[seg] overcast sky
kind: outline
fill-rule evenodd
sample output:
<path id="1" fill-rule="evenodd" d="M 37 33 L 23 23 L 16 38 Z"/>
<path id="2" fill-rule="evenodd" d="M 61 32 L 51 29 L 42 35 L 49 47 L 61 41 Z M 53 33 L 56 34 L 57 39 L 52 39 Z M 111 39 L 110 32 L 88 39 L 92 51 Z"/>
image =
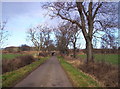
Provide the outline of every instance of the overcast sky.
<path id="1" fill-rule="evenodd" d="M 48 11 L 42 9 L 41 7 L 42 3 L 38 2 L 3 2 L 2 5 L 2 19 L 3 21 L 7 20 L 8 21 L 6 26 L 6 30 L 8 30 L 10 35 L 8 39 L 6 47 L 7 46 L 20 46 L 22 44 L 28 44 L 28 42 L 26 40 L 26 33 L 29 28 L 34 27 L 40 24 L 49 24 L 50 26 L 53 25 L 55 26 L 56 24 L 55 25 L 55 20 L 52 21 L 47 19 L 51 19 L 47 16 L 45 16 Z"/>

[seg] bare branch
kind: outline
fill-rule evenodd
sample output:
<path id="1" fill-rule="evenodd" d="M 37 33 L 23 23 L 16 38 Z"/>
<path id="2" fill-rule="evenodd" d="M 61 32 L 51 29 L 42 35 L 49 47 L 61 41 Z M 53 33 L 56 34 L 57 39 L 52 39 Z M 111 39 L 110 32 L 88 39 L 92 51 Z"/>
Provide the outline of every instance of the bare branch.
<path id="1" fill-rule="evenodd" d="M 99 4 L 98 5 L 98 6 L 95 11 L 92 18 L 94 19 L 99 9 L 102 5 L 102 3 L 101 3 Z"/>

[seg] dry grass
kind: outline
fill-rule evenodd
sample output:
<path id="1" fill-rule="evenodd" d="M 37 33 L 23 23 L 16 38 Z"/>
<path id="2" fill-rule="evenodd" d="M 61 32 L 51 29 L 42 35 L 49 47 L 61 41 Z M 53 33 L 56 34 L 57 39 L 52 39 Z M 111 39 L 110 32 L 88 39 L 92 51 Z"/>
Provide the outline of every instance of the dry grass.
<path id="1" fill-rule="evenodd" d="M 101 84 L 93 78 L 80 70 L 77 68 L 73 66 L 69 63 L 62 57 L 58 57 L 59 60 L 62 66 L 66 72 L 66 73 L 68 76 L 74 87 L 101 87 Z M 74 63 L 73 61 L 72 63 Z"/>
<path id="2" fill-rule="evenodd" d="M 102 63 L 94 62 L 96 63 L 91 63 L 88 65 L 78 59 L 73 59 L 75 60 L 69 59 L 71 60 L 67 59 L 67 63 L 68 62 L 74 66 L 75 67 L 81 70 L 89 75 L 90 75 L 94 78 L 101 82 L 102 85 L 106 87 L 117 87 L 118 85 L 118 67 L 116 66 L 111 65 L 111 64 Z"/>
<path id="3" fill-rule="evenodd" d="M 4 73 L 9 72 L 14 70 L 19 69 L 19 68 L 29 64 L 35 61 L 36 60 L 32 57 L 34 56 L 28 55 L 24 55 L 26 56 L 19 56 L 14 59 L 8 60 L 4 60 L 3 58 L 2 63 L 2 73 Z"/>

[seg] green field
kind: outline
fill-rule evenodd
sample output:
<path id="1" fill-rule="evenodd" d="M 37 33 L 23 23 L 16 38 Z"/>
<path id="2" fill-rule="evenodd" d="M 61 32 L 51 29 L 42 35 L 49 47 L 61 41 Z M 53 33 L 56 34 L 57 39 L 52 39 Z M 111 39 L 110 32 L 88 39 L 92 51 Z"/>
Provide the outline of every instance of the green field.
<path id="1" fill-rule="evenodd" d="M 19 56 L 22 56 L 24 54 L 2 54 L 2 59 L 13 59 Z"/>
<path id="2" fill-rule="evenodd" d="M 100 87 L 100 84 L 98 82 L 88 75 L 87 75 L 78 69 L 74 67 L 70 64 L 63 59 L 65 58 L 59 57 L 58 58 L 62 66 L 66 72 L 74 87 Z"/>
<path id="3" fill-rule="evenodd" d="M 120 56 L 120 55 L 116 54 L 95 54 L 94 57 L 95 61 L 104 61 L 108 63 L 117 65 L 118 63 L 118 56 Z M 86 55 L 85 54 L 83 55 L 78 55 L 80 58 L 85 59 L 86 59 Z"/>

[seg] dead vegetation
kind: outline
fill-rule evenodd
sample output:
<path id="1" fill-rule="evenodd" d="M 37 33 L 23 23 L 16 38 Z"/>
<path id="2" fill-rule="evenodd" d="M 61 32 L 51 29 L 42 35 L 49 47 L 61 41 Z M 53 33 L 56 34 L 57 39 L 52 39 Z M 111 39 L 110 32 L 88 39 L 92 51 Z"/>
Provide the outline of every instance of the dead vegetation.
<path id="1" fill-rule="evenodd" d="M 113 87 L 118 86 L 118 68 L 109 64 L 103 63 L 90 63 L 89 65 L 83 64 L 80 66 L 79 65 L 79 69 L 80 69 L 84 72 L 88 73 L 94 76 L 106 86 L 108 87 L 112 86 Z"/>
<path id="2" fill-rule="evenodd" d="M 75 59 L 73 60 L 68 58 L 70 57 L 66 57 L 68 62 L 79 69 L 88 74 L 92 76 L 100 82 L 101 82 L 101 84 L 105 87 L 118 87 L 118 67 L 116 66 L 114 66 L 110 64 L 96 62 L 87 64 L 82 61 L 79 59 Z"/>
<path id="3" fill-rule="evenodd" d="M 30 64 L 35 61 L 42 58 L 43 57 L 45 57 L 51 54 L 48 52 L 42 52 L 40 51 L 38 56 L 38 51 L 28 51 L 30 52 L 26 51 L 24 51 L 20 53 L 13 53 L 16 54 L 22 54 L 20 55 L 24 54 L 24 56 L 19 56 L 13 59 L 2 59 L 2 73 L 4 73 L 19 69 L 20 68 L 29 64 Z M 7 53 L 10 54 L 14 54 L 12 53 Z"/>
<path id="4" fill-rule="evenodd" d="M 11 60 L 7 59 L 3 59 L 2 62 L 2 73 L 4 73 L 9 72 L 14 70 L 19 69 L 19 68 L 29 64 L 35 61 L 34 57 L 30 55 L 26 55 L 24 56 L 20 56 L 14 59 L 9 59 Z"/>

